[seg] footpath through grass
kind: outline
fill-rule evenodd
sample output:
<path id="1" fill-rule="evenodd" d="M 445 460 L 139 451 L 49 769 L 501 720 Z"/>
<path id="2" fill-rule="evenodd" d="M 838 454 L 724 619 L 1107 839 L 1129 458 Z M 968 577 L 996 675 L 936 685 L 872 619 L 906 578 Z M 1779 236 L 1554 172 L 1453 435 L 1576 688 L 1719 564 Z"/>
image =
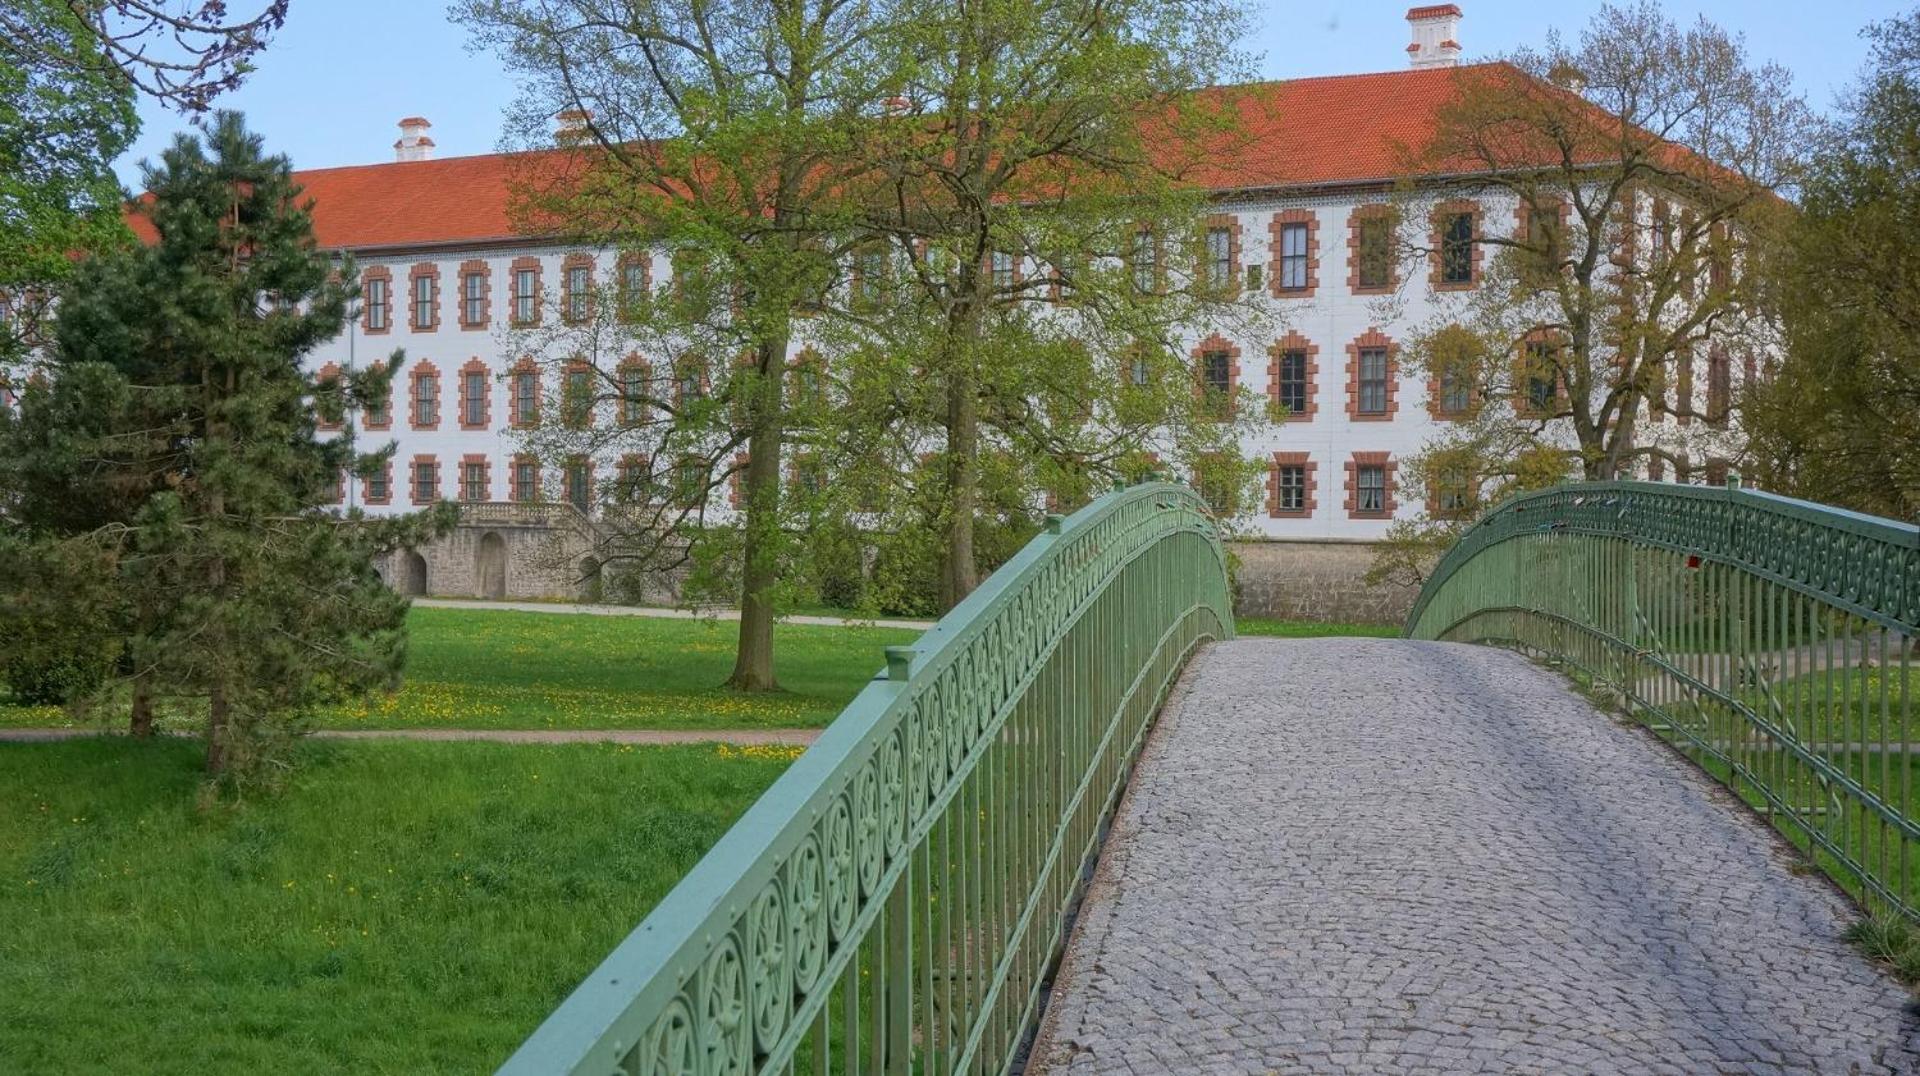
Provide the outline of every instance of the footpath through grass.
<path id="1" fill-rule="evenodd" d="M 280 797 L 196 812 L 198 745 L 176 741 L 138 743 L 117 739 L 0 746 L 0 961 L 0 1073 L 478 1072 L 491 1070 L 641 918 L 786 766 L 794 749 L 313 742 L 303 746 L 293 785 Z"/>

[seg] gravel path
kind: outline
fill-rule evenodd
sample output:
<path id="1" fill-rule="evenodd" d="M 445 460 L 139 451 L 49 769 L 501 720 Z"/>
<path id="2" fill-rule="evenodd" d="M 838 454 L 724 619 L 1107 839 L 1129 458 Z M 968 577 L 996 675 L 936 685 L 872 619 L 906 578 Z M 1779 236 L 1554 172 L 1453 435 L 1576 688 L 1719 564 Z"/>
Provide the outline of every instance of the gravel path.
<path id="1" fill-rule="evenodd" d="M 435 741 L 477 741 L 546 744 L 597 742 L 657 745 L 697 743 L 722 743 L 739 746 L 777 744 L 810 745 L 823 730 L 817 729 L 706 730 L 484 730 L 448 729 L 340 730 L 313 730 L 312 737 L 328 739 L 397 739 Z M 0 730 L 0 742 L 42 742 L 125 733 L 87 728 L 23 728 Z"/>
<path id="2" fill-rule="evenodd" d="M 1367 639 L 1240 640 L 1211 647 L 1190 668 L 1148 746 L 1073 937 L 1034 1057 L 1033 1071 L 1067 1073 L 1920 1073 L 1920 1026 L 1904 990 L 1839 938 L 1855 912 L 1824 880 L 1790 873 L 1784 848 L 1759 820 L 1662 745 L 1594 710 L 1552 673 L 1495 648 Z"/>

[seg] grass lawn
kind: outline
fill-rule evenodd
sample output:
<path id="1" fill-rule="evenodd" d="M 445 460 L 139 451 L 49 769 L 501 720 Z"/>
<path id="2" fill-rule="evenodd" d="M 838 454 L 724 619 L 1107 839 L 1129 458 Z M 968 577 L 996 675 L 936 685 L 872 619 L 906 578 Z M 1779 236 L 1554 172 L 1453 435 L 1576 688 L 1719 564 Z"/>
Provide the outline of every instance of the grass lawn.
<path id="1" fill-rule="evenodd" d="M 1267 618 L 1236 616 L 1236 630 L 1242 636 L 1267 636 L 1301 638 L 1340 636 L 1397 637 L 1401 634 L 1401 624 L 1329 623 L 1279 620 Z"/>
<path id="2" fill-rule="evenodd" d="M 110 740 L 0 746 L 0 969 L 0 1073 L 475 1072 L 491 1070 L 666 892 L 787 764 L 791 749 L 308 742 L 290 787 L 280 796 L 201 813 L 194 809 L 198 744 Z"/>

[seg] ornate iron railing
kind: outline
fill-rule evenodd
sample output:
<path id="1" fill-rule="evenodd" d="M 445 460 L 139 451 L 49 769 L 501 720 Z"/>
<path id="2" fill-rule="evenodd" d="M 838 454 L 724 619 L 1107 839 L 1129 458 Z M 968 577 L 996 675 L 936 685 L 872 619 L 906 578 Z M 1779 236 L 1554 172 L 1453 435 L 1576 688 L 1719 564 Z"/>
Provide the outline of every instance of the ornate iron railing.
<path id="1" fill-rule="evenodd" d="M 886 668 L 684 879 L 540 1027 L 500 1071 L 509 1074 L 998 1073 L 1012 1067 L 1034 1020 L 1067 917 L 1152 717 L 1187 656 L 1203 641 L 1232 634 L 1225 560 L 1215 528 L 1195 494 L 1176 485 L 1148 484 L 1109 494 L 1045 531 L 912 646 L 888 648 Z"/>
<path id="2" fill-rule="evenodd" d="M 1568 485 L 1508 500 L 1484 517 L 1446 554 L 1418 598 L 1405 629 L 1409 637 L 1511 645 L 1561 664 L 1605 701 L 1618 702 L 1746 800 L 1870 909 L 1920 913 L 1920 780 L 1920 739 L 1916 639 L 1920 637 L 1920 528 L 1736 487 L 1725 489 L 1628 482 Z"/>

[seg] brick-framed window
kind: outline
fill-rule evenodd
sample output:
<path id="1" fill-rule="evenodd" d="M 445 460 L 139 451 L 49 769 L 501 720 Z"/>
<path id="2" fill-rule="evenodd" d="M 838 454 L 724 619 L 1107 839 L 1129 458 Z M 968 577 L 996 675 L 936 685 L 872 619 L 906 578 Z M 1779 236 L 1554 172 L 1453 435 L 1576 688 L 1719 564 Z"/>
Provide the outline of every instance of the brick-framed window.
<path id="1" fill-rule="evenodd" d="M 368 404 L 362 416 L 363 428 L 369 431 L 385 431 L 391 429 L 393 412 L 393 384 L 390 379 L 388 395 L 385 400 L 377 404 Z"/>
<path id="2" fill-rule="evenodd" d="M 438 368 L 430 362 L 423 360 L 414 364 L 409 372 L 408 397 L 409 428 L 416 430 L 434 430 L 438 428 L 440 416 L 440 376 Z"/>
<path id="3" fill-rule="evenodd" d="M 1394 209 L 1390 206 L 1376 203 L 1356 206 L 1348 217 L 1348 287 L 1355 295 L 1377 295 L 1391 293 L 1398 284 L 1397 260 L 1394 248 Z"/>
<path id="4" fill-rule="evenodd" d="M 1237 214 L 1212 214 L 1205 219 L 1196 277 L 1209 293 L 1220 296 L 1231 296 L 1239 290 L 1241 271 L 1241 225 Z"/>
<path id="5" fill-rule="evenodd" d="M 1270 287 L 1274 297 L 1312 298 L 1317 287 L 1319 262 L 1318 215 L 1313 210 L 1293 209 L 1274 213 L 1269 224 L 1271 266 Z"/>
<path id="6" fill-rule="evenodd" d="M 649 369 L 647 364 L 639 355 L 630 355 L 619 364 L 616 371 L 619 394 L 616 419 L 623 426 L 631 427 L 643 424 L 648 419 Z"/>
<path id="7" fill-rule="evenodd" d="M 510 370 L 508 381 L 510 409 L 509 414 L 510 426 L 521 429 L 530 428 L 538 424 L 541 399 L 541 388 L 539 370 L 531 359 L 523 359 Z"/>
<path id="8" fill-rule="evenodd" d="M 470 360 L 459 369 L 459 427 L 463 430 L 484 430 L 489 428 L 491 423 L 491 376 L 487 365 L 477 357 Z"/>
<path id="9" fill-rule="evenodd" d="M 1286 422 L 1311 422 L 1317 410 L 1318 372 L 1318 346 L 1296 331 L 1292 331 L 1269 348 L 1268 383 L 1269 402 L 1274 414 L 1283 414 Z"/>
<path id="10" fill-rule="evenodd" d="M 729 505 L 734 508 L 740 508 L 744 503 L 744 494 L 742 478 L 749 464 L 749 455 L 743 452 L 735 454 L 728 475 L 729 495 Z"/>
<path id="11" fill-rule="evenodd" d="M 1440 340 L 1451 336 L 1457 341 L 1472 341 L 1468 331 L 1456 325 L 1447 327 L 1435 335 L 1426 388 L 1428 413 L 1435 421 L 1450 422 L 1471 417 L 1480 402 L 1476 376 L 1478 345 L 1453 347 L 1440 346 Z"/>
<path id="12" fill-rule="evenodd" d="M 1434 466 L 1429 474 L 1426 502 L 1428 515 L 1436 519 L 1455 520 L 1469 518 L 1478 510 L 1478 481 L 1465 465 L 1442 462 Z"/>
<path id="13" fill-rule="evenodd" d="M 1690 425 L 1695 411 L 1694 357 L 1691 345 L 1683 345 L 1674 351 L 1672 361 L 1674 369 L 1674 403 L 1672 408 L 1676 423 L 1683 426 Z"/>
<path id="14" fill-rule="evenodd" d="M 824 465 L 817 452 L 796 452 L 790 460 L 788 479 L 790 489 L 803 496 L 810 498 L 819 496 L 826 488 L 826 478 Z"/>
<path id="15" fill-rule="evenodd" d="M 1194 364 L 1195 390 L 1200 399 L 1202 410 L 1210 417 L 1222 420 L 1231 419 L 1234 409 L 1234 396 L 1240 381 L 1240 348 L 1217 333 L 1197 343 L 1191 353 Z"/>
<path id="16" fill-rule="evenodd" d="M 1308 518 L 1317 510 L 1317 466 L 1308 452 L 1275 452 L 1272 457 L 1268 479 L 1268 515 L 1273 518 Z"/>
<path id="17" fill-rule="evenodd" d="M 323 503 L 335 505 L 341 504 L 345 501 L 346 489 L 346 475 L 344 470 L 335 472 L 336 482 L 325 490 L 324 495 L 325 499 Z"/>
<path id="18" fill-rule="evenodd" d="M 1560 261 L 1566 254 L 1570 206 L 1564 199 L 1556 196 L 1539 196 L 1537 200 L 1544 212 L 1535 212 L 1535 202 L 1523 196 L 1515 206 L 1515 238 L 1521 245 L 1514 250 L 1521 262 L 1523 280 L 1539 286 L 1559 272 Z"/>
<path id="19" fill-rule="evenodd" d="M 1130 236 L 1128 262 L 1130 279 L 1135 291 L 1144 294 L 1156 293 L 1161 290 L 1162 283 L 1161 248 L 1160 238 L 1151 227 L 1137 225 Z"/>
<path id="20" fill-rule="evenodd" d="M 596 393 L 595 370 L 585 361 L 576 359 L 567 363 L 562 372 L 561 395 L 563 420 L 569 429 L 585 429 L 593 426 Z"/>
<path id="21" fill-rule="evenodd" d="M 439 270 L 436 263 L 422 262 L 413 266 L 409 273 L 408 292 L 408 310 L 409 326 L 415 333 L 432 332 L 437 330 L 440 320 L 440 301 Z"/>
<path id="22" fill-rule="evenodd" d="M 1432 215 L 1429 243 L 1431 252 L 1429 282 L 1436 292 L 1452 292 L 1470 290 L 1478 285 L 1482 271 L 1483 245 L 1479 240 L 1481 210 L 1478 203 L 1470 200 L 1452 200 L 1436 206 Z"/>
<path id="23" fill-rule="evenodd" d="M 584 514 L 591 511 L 594 494 L 593 467 L 591 459 L 585 456 L 572 456 L 565 461 L 561 469 L 562 494 L 565 501 Z"/>
<path id="24" fill-rule="evenodd" d="M 382 462 L 379 470 L 362 478 L 362 499 L 368 506 L 382 506 L 390 504 L 392 500 L 392 461 L 389 459 Z"/>
<path id="25" fill-rule="evenodd" d="M 707 365 L 703 356 L 690 353 L 681 357 L 674 370 L 674 397 L 677 407 L 683 410 L 706 396 L 708 390 Z"/>
<path id="26" fill-rule="evenodd" d="M 1240 485 L 1240 473 L 1237 469 L 1237 460 L 1229 454 L 1220 452 L 1207 452 L 1196 458 L 1191 480 L 1191 487 L 1198 492 L 1212 514 L 1222 518 L 1230 518 L 1240 513 L 1243 494 Z"/>
<path id="27" fill-rule="evenodd" d="M 1541 329 L 1529 333 L 1520 341 L 1515 361 L 1514 388 L 1514 407 L 1517 415 L 1524 418 L 1541 419 L 1550 418 L 1562 410 L 1567 400 L 1565 382 L 1560 372 L 1561 354 L 1565 343 L 1550 330 Z"/>
<path id="28" fill-rule="evenodd" d="M 883 303 L 891 282 L 891 261 L 889 248 L 884 240 L 873 240 L 861 244 L 852 252 L 849 277 L 849 296 L 853 310 L 870 311 L 879 308 Z"/>
<path id="29" fill-rule="evenodd" d="M 439 464 L 436 456 L 428 454 L 415 454 L 409 467 L 410 497 L 414 505 L 426 505 L 440 499 L 440 483 Z"/>
<path id="30" fill-rule="evenodd" d="M 994 250 L 988 256 L 988 271 L 990 288 L 997 293 L 1012 293 L 1022 282 L 1021 258 L 1013 252 L 1001 250 Z"/>
<path id="31" fill-rule="evenodd" d="M 465 454 L 461 460 L 459 482 L 459 499 L 466 502 L 482 502 L 490 499 L 491 486 L 489 459 L 483 454 Z"/>
<path id="32" fill-rule="evenodd" d="M 656 501 L 657 486 L 652 473 L 651 457 L 640 453 L 624 453 L 616 463 L 615 488 L 611 496 L 617 504 L 650 504 Z"/>
<path id="33" fill-rule="evenodd" d="M 459 306 L 459 324 L 462 329 L 483 329 L 487 327 L 491 314 L 491 277 L 488 262 L 482 258 L 462 262 L 458 270 Z"/>
<path id="34" fill-rule="evenodd" d="M 535 256 L 518 257 L 510 264 L 508 275 L 510 308 L 509 321 L 515 327 L 537 327 L 541 321 L 541 260 Z"/>
<path id="35" fill-rule="evenodd" d="M 637 316 L 651 295 L 651 283 L 652 255 L 647 251 L 632 251 L 621 255 L 617 268 L 618 277 L 617 286 L 622 320 L 630 320 Z"/>
<path id="36" fill-rule="evenodd" d="M 1347 414 L 1352 421 L 1390 421 L 1397 412 L 1398 368 L 1397 362 L 1398 344 L 1377 328 L 1370 329 L 1347 345 Z"/>
<path id="37" fill-rule="evenodd" d="M 516 502 L 527 502 L 538 501 L 540 494 L 540 467 L 536 458 L 527 454 L 516 454 L 510 461 L 508 473 L 509 487 L 509 500 Z"/>
<path id="38" fill-rule="evenodd" d="M 789 385 L 789 400 L 792 407 L 800 411 L 818 411 L 826 406 L 828 399 L 827 368 L 825 358 L 812 347 L 805 347 L 788 363 Z"/>
<path id="39" fill-rule="evenodd" d="M 1354 452 L 1346 464 L 1346 492 L 1344 506 L 1350 519 L 1390 519 L 1398 509 L 1395 494 L 1397 464 L 1389 452 Z"/>
<path id="40" fill-rule="evenodd" d="M 595 262 L 592 255 L 584 253 L 566 255 L 562 263 L 562 306 L 563 320 L 571 324 L 581 324 L 591 319 L 593 312 L 593 277 Z"/>
<path id="41" fill-rule="evenodd" d="M 1732 404 L 1732 378 L 1730 357 L 1722 345 L 1715 343 L 1709 347 L 1707 372 L 1706 421 L 1718 429 L 1727 426 Z"/>
<path id="42" fill-rule="evenodd" d="M 371 335 L 385 334 L 391 331 L 393 316 L 392 274 L 389 268 L 384 266 L 369 266 L 362 272 L 361 289 L 361 328 L 364 333 Z"/>
<path id="43" fill-rule="evenodd" d="M 337 363 L 328 362 L 317 371 L 314 381 L 316 387 L 327 385 L 330 381 L 334 386 L 334 391 L 338 393 L 343 371 Z M 316 407 L 315 423 L 316 429 L 323 431 L 337 431 L 343 429 L 343 422 L 327 419 L 320 414 Z"/>

